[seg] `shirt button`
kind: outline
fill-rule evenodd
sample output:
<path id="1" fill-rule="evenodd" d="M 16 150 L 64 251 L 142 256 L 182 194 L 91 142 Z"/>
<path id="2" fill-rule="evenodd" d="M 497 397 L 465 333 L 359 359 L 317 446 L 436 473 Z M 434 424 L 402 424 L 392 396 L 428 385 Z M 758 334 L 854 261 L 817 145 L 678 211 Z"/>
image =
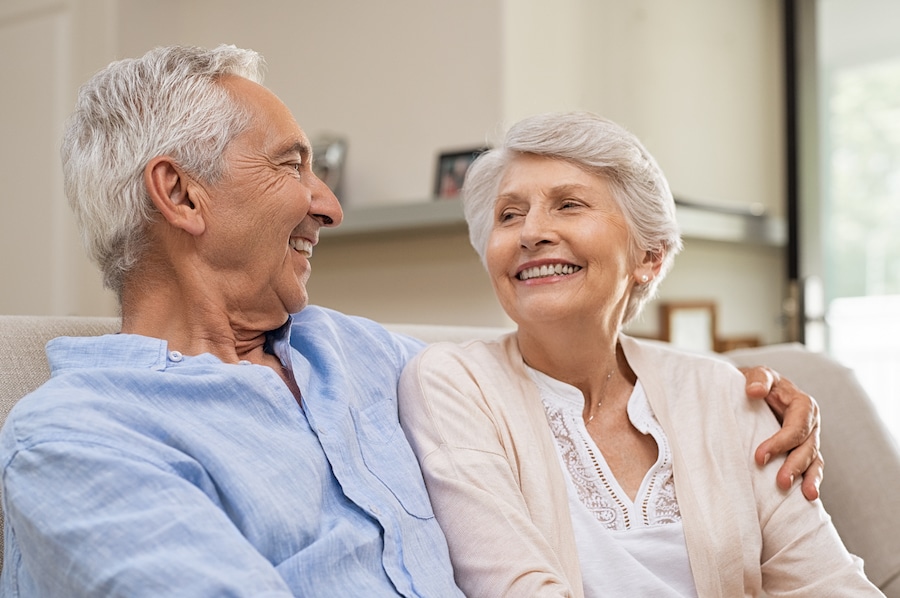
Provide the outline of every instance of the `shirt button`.
<path id="1" fill-rule="evenodd" d="M 169 360 L 173 362 L 179 362 L 183 360 L 183 355 L 181 352 L 177 351 L 170 351 L 168 355 Z"/>
<path id="2" fill-rule="evenodd" d="M 251 362 L 247 360 L 240 360 L 238 363 L 238 365 L 251 365 Z"/>

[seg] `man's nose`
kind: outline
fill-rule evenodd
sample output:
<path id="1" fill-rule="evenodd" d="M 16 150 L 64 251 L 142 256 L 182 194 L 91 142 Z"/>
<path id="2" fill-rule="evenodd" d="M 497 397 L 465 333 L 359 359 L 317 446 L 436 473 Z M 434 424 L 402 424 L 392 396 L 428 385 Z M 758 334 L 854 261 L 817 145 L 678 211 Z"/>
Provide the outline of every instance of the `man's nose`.
<path id="1" fill-rule="evenodd" d="M 321 226 L 328 227 L 334 227 L 339 225 L 343 219 L 343 212 L 340 204 L 337 198 L 328 186 L 316 176 L 310 208 L 311 215 L 320 222 Z"/>

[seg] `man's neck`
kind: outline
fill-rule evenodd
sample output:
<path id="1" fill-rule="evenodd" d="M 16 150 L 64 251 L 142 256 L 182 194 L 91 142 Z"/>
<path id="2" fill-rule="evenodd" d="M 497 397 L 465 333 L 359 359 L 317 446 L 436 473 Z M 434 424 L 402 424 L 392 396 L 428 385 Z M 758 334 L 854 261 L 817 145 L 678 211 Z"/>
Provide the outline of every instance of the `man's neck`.
<path id="1" fill-rule="evenodd" d="M 269 316 L 264 317 L 229 309 L 206 296 L 196 296 L 164 284 L 160 286 L 143 285 L 143 289 L 130 293 L 123 293 L 122 310 L 122 332 L 164 339 L 172 350 L 177 350 L 186 355 L 212 354 L 228 364 L 244 360 L 262 364 L 270 361 L 273 356 L 265 352 L 267 334 L 281 326 L 287 319 L 287 313 L 278 318 Z"/>

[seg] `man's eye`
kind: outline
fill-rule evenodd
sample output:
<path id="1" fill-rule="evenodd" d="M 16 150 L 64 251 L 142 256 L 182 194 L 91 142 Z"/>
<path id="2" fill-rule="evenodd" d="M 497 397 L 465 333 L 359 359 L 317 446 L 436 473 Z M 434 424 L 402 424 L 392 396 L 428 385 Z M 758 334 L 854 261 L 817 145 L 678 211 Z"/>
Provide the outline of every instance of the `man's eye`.
<path id="1" fill-rule="evenodd" d="M 290 166 L 292 168 L 297 172 L 299 173 L 302 169 L 302 164 L 300 163 L 291 163 Z"/>

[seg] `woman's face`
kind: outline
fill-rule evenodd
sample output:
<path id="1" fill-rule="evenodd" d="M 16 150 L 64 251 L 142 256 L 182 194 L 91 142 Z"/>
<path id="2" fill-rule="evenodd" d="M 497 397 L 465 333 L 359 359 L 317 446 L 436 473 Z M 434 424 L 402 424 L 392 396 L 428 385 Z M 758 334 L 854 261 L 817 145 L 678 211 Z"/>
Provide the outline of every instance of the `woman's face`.
<path id="1" fill-rule="evenodd" d="M 600 324 L 608 332 L 615 332 L 620 324 L 633 281 L 645 273 L 640 264 L 635 265 L 629 255 L 630 239 L 624 218 L 604 178 L 591 174 L 564 160 L 524 154 L 514 158 L 501 179 L 493 214 L 493 223 L 486 251 L 486 264 L 497 296 L 507 314 L 522 328 L 547 323 L 574 323 L 580 326 Z"/>

